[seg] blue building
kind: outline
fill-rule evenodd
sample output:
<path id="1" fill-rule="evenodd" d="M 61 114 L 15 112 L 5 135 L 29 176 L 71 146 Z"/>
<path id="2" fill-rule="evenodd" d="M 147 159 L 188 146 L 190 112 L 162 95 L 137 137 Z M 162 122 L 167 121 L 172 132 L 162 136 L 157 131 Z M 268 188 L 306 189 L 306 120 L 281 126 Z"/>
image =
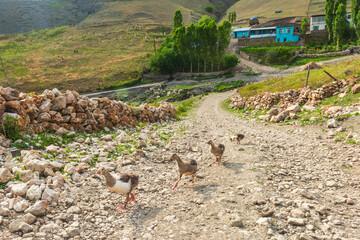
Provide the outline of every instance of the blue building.
<path id="1" fill-rule="evenodd" d="M 251 28 L 249 27 L 247 28 L 239 28 L 234 30 L 233 33 L 233 37 L 236 38 L 245 37 L 249 37 L 250 35 L 250 30 Z"/>
<path id="2" fill-rule="evenodd" d="M 276 42 L 295 42 L 299 41 L 299 35 L 294 35 L 294 27 L 292 26 L 288 26 L 290 27 L 277 27 L 276 30 Z"/>
<path id="3" fill-rule="evenodd" d="M 298 34 L 294 34 L 294 27 L 292 26 L 287 26 L 283 27 L 256 27 L 238 28 L 233 30 L 233 37 L 236 38 L 247 38 L 251 39 L 260 38 L 274 38 L 274 42 L 295 42 L 299 41 L 299 36 Z"/>

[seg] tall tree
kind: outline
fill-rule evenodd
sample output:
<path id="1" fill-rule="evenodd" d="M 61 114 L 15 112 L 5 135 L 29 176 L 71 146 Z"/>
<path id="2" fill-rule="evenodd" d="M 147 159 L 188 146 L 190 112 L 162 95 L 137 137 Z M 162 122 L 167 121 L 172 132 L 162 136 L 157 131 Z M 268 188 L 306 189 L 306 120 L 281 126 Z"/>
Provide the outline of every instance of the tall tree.
<path id="1" fill-rule="evenodd" d="M 304 40 L 304 45 L 306 45 L 306 33 L 308 28 L 308 24 L 307 17 L 305 17 L 302 19 L 301 26 L 301 32 L 303 36 Z"/>
<path id="2" fill-rule="evenodd" d="M 232 23 L 235 22 L 236 22 L 236 18 L 237 18 L 236 12 L 233 12 L 233 19 Z"/>
<path id="3" fill-rule="evenodd" d="M 185 37 L 186 31 L 185 25 L 181 25 L 183 26 L 177 28 L 174 33 L 173 35 L 175 50 L 179 53 L 183 60 L 186 59 L 187 48 L 186 47 L 186 41 Z M 183 70 L 184 72 L 184 69 Z"/>
<path id="4" fill-rule="evenodd" d="M 335 0 L 326 0 L 325 7 L 325 21 L 326 23 L 329 36 L 329 41 L 331 42 L 333 39 L 333 25 L 335 17 Z"/>
<path id="5" fill-rule="evenodd" d="M 344 34 L 346 30 L 346 14 L 347 14 L 345 5 L 341 3 L 336 11 L 335 21 L 334 22 L 334 36 L 336 40 L 337 46 L 338 49 L 339 47 L 340 42 L 343 38 Z"/>
<path id="6" fill-rule="evenodd" d="M 360 10 L 357 14 L 357 22 L 356 20 L 357 24 L 355 26 L 355 31 L 358 38 L 358 45 L 360 42 Z"/>
<path id="7" fill-rule="evenodd" d="M 355 26 L 356 28 L 357 22 L 357 15 L 360 9 L 360 0 L 352 0 L 351 3 L 351 17 L 353 26 Z"/>
<path id="8" fill-rule="evenodd" d="M 225 20 L 223 23 L 218 26 L 218 62 L 220 63 L 220 61 L 226 50 L 230 42 L 231 38 L 231 26 L 232 26 L 230 22 Z M 218 70 L 220 70 L 220 64 L 218 66 Z"/>
<path id="9" fill-rule="evenodd" d="M 211 71 L 214 71 L 214 61 L 216 58 L 217 43 L 218 37 L 218 31 L 217 26 L 214 20 L 212 21 L 211 21 L 207 27 L 208 29 L 208 40 L 210 52 L 211 64 Z"/>
<path id="10" fill-rule="evenodd" d="M 202 48 L 201 35 L 202 33 L 201 28 L 197 23 L 195 26 L 195 48 L 197 63 L 197 72 L 200 72 L 200 63 Z"/>
<path id="11" fill-rule="evenodd" d="M 179 9 L 175 11 L 174 20 L 174 27 L 173 32 L 174 30 L 174 33 L 177 28 L 182 26 L 183 24 L 183 19 L 180 9 Z"/>
<path id="12" fill-rule="evenodd" d="M 191 23 L 187 28 L 185 39 L 186 39 L 186 45 L 188 52 L 189 59 L 190 63 L 190 71 L 192 74 L 193 70 L 193 63 L 194 57 L 196 53 L 196 27 L 194 23 Z"/>
<path id="13" fill-rule="evenodd" d="M 204 68 L 204 72 L 206 72 L 208 52 L 209 42 L 209 38 L 208 25 L 204 23 L 203 24 L 199 26 L 199 30 L 202 50 L 203 58 Z"/>

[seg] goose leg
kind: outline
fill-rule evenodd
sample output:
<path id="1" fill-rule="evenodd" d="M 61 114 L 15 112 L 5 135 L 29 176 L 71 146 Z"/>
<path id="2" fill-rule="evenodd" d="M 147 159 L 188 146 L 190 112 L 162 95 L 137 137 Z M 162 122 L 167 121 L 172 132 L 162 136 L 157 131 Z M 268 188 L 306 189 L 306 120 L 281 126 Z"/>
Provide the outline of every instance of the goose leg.
<path id="1" fill-rule="evenodd" d="M 126 194 L 126 199 L 124 205 L 125 206 L 118 206 L 116 209 L 119 211 L 124 211 L 126 208 L 127 204 L 129 201 L 129 194 Z"/>
<path id="2" fill-rule="evenodd" d="M 135 194 L 133 193 L 131 193 L 131 197 L 129 199 L 130 202 L 136 202 L 135 198 Z"/>
<path id="3" fill-rule="evenodd" d="M 194 184 L 195 175 L 192 175 L 192 182 L 188 184 L 191 186 L 195 185 Z"/>
<path id="4" fill-rule="evenodd" d="M 240 140 L 238 140 L 237 144 L 241 145 L 240 144 Z"/>
<path id="5" fill-rule="evenodd" d="M 171 188 L 172 189 L 174 189 L 172 190 L 176 189 L 178 184 L 182 177 L 182 175 L 181 173 L 179 178 Z"/>
<path id="6" fill-rule="evenodd" d="M 216 157 L 216 161 L 214 165 L 217 166 L 221 165 L 220 164 L 220 158 L 218 157 Z"/>

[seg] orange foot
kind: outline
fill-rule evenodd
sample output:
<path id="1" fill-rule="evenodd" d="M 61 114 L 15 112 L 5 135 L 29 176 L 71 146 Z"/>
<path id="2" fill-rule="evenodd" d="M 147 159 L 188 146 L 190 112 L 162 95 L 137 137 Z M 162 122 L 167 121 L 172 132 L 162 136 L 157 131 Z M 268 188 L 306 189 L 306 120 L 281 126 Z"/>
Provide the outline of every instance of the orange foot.
<path id="1" fill-rule="evenodd" d="M 117 210 L 120 211 L 124 211 L 127 209 L 123 206 L 119 206 L 115 209 Z"/>
<path id="2" fill-rule="evenodd" d="M 131 194 L 131 197 L 129 198 L 129 202 L 135 202 L 136 201 L 135 198 L 135 194 Z"/>
<path id="3" fill-rule="evenodd" d="M 171 189 L 174 190 L 177 188 L 177 184 L 173 185 L 172 184 Z"/>

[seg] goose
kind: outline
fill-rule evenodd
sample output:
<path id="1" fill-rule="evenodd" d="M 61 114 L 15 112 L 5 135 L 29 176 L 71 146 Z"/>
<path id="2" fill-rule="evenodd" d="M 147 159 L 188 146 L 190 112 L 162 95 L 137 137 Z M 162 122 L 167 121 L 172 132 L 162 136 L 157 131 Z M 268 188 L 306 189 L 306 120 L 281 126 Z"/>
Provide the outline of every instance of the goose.
<path id="1" fill-rule="evenodd" d="M 240 145 L 240 141 L 244 139 L 245 136 L 242 134 L 237 134 L 230 137 L 231 142 L 232 141 L 235 141 L 236 139 L 238 145 L 239 143 Z"/>
<path id="2" fill-rule="evenodd" d="M 225 150 L 225 145 L 221 144 L 216 144 L 211 140 L 206 143 L 211 146 L 210 150 L 212 154 L 216 157 L 215 166 L 219 166 L 221 163 L 221 158 Z"/>
<path id="3" fill-rule="evenodd" d="M 101 167 L 97 172 L 97 174 L 100 174 L 104 176 L 106 181 L 106 186 L 109 191 L 125 194 L 126 194 L 126 199 L 124 205 L 125 206 L 118 206 L 116 209 L 120 211 L 125 210 L 129 201 L 131 202 L 135 202 L 135 194 L 131 192 L 138 186 L 139 180 L 139 176 L 135 174 L 121 174 L 120 178 L 117 179 L 116 177 L 109 173 L 107 169 L 103 167 Z"/>
<path id="4" fill-rule="evenodd" d="M 176 160 L 177 161 L 178 169 L 180 174 L 179 178 L 171 188 L 174 189 L 176 189 L 180 180 L 181 180 L 183 174 L 184 175 L 191 175 L 192 177 L 192 183 L 189 185 L 194 185 L 194 180 L 197 170 L 198 170 L 197 163 L 195 160 L 182 160 L 177 154 L 173 154 L 170 159 L 172 160 Z"/>

